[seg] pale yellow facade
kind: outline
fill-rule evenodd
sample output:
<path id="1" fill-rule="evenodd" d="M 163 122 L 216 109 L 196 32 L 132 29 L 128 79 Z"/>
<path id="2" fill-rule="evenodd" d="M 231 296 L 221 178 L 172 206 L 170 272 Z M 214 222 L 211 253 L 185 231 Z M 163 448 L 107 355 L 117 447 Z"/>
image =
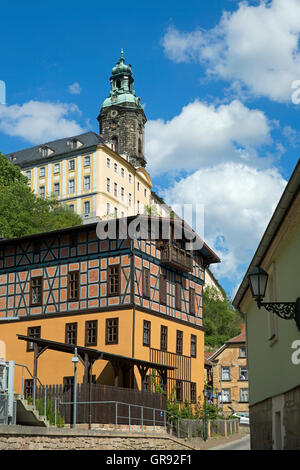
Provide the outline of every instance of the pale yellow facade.
<path id="1" fill-rule="evenodd" d="M 56 158 L 52 161 L 48 158 L 41 162 L 23 167 L 22 172 L 28 178 L 31 189 L 41 197 L 55 196 L 63 203 L 69 206 L 87 222 L 96 217 L 102 218 L 109 217 L 124 217 L 137 214 L 144 214 L 146 210 L 151 204 L 151 194 L 152 182 L 148 173 L 144 168 L 136 168 L 123 157 L 114 152 L 112 145 L 108 144 L 85 150 L 74 154 L 74 151 Z"/>

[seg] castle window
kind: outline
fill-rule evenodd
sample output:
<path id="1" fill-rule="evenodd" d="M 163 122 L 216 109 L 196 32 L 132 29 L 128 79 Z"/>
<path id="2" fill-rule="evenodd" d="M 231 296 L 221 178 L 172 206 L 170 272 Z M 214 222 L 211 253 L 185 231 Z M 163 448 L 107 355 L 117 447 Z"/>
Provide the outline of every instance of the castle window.
<path id="1" fill-rule="evenodd" d="M 90 201 L 85 201 L 84 204 L 84 214 L 86 215 L 90 214 Z"/>
<path id="2" fill-rule="evenodd" d="M 90 190 L 90 176 L 84 176 L 84 190 Z"/>
<path id="3" fill-rule="evenodd" d="M 41 198 L 45 198 L 45 186 L 40 186 L 39 189 L 39 197 Z"/>
<path id="4" fill-rule="evenodd" d="M 118 139 L 115 135 L 112 139 L 113 150 L 114 152 L 118 152 Z M 115 166 L 116 168 L 116 163 Z"/>
<path id="5" fill-rule="evenodd" d="M 75 160 L 69 160 L 69 171 L 71 171 L 75 170 Z"/>
<path id="6" fill-rule="evenodd" d="M 40 179 L 41 178 L 45 177 L 45 167 L 40 167 L 39 172 Z"/>
<path id="7" fill-rule="evenodd" d="M 90 166 L 90 156 L 85 156 L 84 159 L 84 166 Z"/>
<path id="8" fill-rule="evenodd" d="M 68 181 L 68 186 L 69 194 L 71 194 L 75 192 L 75 180 L 73 179 Z"/>
<path id="9" fill-rule="evenodd" d="M 53 192 L 54 196 L 59 196 L 60 194 L 60 183 L 54 183 L 53 188 Z"/>
<path id="10" fill-rule="evenodd" d="M 56 163 L 55 165 L 54 163 L 53 169 L 53 173 L 56 174 L 60 173 L 60 163 Z"/>

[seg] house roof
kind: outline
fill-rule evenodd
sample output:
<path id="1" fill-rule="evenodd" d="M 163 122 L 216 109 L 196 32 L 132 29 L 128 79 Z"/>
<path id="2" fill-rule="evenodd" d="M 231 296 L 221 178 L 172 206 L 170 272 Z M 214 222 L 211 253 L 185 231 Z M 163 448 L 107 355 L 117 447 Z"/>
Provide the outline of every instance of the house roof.
<path id="1" fill-rule="evenodd" d="M 205 360 L 210 362 L 215 360 L 219 354 L 232 344 L 237 343 L 245 343 L 246 341 L 245 324 L 241 324 L 241 333 L 238 335 L 230 339 L 221 346 L 220 348 L 213 352 L 205 352 L 205 357 L 204 355 Z"/>
<path id="2" fill-rule="evenodd" d="M 246 335 L 245 328 L 245 324 L 242 324 L 241 327 L 241 333 L 238 335 L 230 339 L 226 342 L 227 344 L 234 343 L 246 342 Z"/>
<path id="3" fill-rule="evenodd" d="M 60 155 L 72 152 L 76 152 L 89 149 L 100 144 L 105 144 L 105 140 L 95 133 L 93 132 L 88 132 L 82 134 L 48 142 L 5 155 L 5 157 L 11 160 L 16 164 L 22 167 L 34 162 L 35 163 L 39 161 L 49 161 Z M 68 141 L 77 140 L 83 144 L 76 149 L 72 150 L 68 144 Z M 47 147 L 52 150 L 52 153 L 46 157 L 42 157 L 40 150 L 41 147 Z"/>
<path id="4" fill-rule="evenodd" d="M 274 212 L 262 238 L 243 279 L 235 296 L 233 302 L 234 307 L 239 310 L 240 304 L 249 287 L 248 282 L 248 275 L 254 267 L 259 266 L 263 260 L 274 238 L 290 208 L 295 198 L 299 192 L 300 184 L 300 158 L 286 187 Z"/>

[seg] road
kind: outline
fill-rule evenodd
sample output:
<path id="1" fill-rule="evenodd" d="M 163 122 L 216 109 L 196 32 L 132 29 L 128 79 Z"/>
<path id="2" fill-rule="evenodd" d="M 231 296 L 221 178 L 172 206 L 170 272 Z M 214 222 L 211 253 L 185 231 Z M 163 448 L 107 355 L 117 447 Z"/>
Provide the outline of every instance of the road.
<path id="1" fill-rule="evenodd" d="M 250 435 L 248 435 L 240 439 L 230 442 L 230 443 L 211 448 L 208 450 L 250 450 Z"/>

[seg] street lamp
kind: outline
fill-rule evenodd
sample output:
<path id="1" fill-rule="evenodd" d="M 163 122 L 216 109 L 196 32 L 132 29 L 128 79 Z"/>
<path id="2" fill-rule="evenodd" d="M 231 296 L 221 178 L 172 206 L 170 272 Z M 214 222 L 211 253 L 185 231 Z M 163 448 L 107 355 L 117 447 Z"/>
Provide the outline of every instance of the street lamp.
<path id="1" fill-rule="evenodd" d="M 249 285 L 251 290 L 252 295 L 258 306 L 258 308 L 264 307 L 266 310 L 274 313 L 281 318 L 286 320 L 293 319 L 295 320 L 298 329 L 300 332 L 300 297 L 294 302 L 261 302 L 265 295 L 268 279 L 268 273 L 258 266 L 254 267 L 248 276 Z"/>
<path id="2" fill-rule="evenodd" d="M 207 441 L 208 437 L 207 436 L 207 409 L 206 405 L 207 393 L 207 389 L 205 389 L 203 390 L 204 398 L 204 441 Z"/>

